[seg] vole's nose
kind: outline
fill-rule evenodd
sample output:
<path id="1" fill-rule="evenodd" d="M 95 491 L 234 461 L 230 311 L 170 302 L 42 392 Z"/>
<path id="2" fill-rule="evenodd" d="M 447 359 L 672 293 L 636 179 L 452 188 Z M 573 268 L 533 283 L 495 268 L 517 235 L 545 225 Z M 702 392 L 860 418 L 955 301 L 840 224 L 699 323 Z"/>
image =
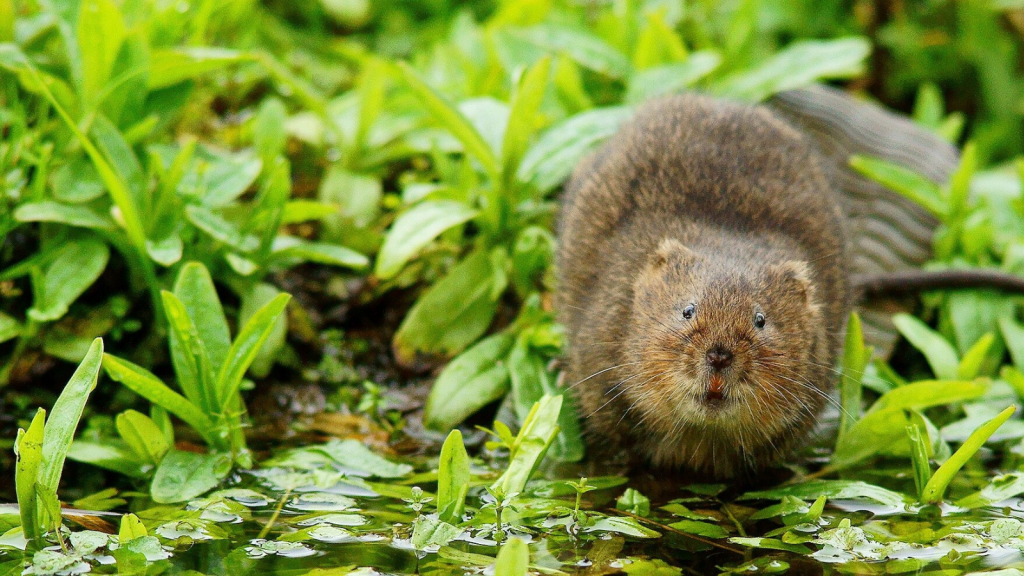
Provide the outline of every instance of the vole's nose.
<path id="1" fill-rule="evenodd" d="M 713 369 L 717 371 L 723 370 L 731 365 L 733 360 L 733 354 L 721 346 L 716 346 L 708 351 L 706 355 L 706 359 L 709 366 Z"/>

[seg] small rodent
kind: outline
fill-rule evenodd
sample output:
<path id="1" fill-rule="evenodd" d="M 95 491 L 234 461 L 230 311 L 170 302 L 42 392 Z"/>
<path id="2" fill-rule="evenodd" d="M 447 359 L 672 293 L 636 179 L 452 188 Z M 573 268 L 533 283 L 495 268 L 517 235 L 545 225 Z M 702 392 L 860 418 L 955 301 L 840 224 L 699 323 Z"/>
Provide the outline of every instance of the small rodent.
<path id="1" fill-rule="evenodd" d="M 688 94 L 648 103 L 587 163 L 578 168 L 566 190 L 560 226 L 558 310 L 568 336 L 567 384 L 573 387 L 590 438 L 627 448 L 655 466 L 689 469 L 718 479 L 765 467 L 785 456 L 810 432 L 833 384 L 833 367 L 851 307 L 844 215 L 815 152 L 797 130 L 764 109 Z"/>
<path id="2" fill-rule="evenodd" d="M 850 172 L 845 162 L 854 151 L 905 161 L 940 181 L 956 167 L 957 153 L 949 144 L 894 115 L 823 87 L 783 94 L 768 105 L 748 106 L 696 95 L 670 97 L 646 105 L 607 144 L 578 167 L 566 188 L 559 228 L 557 307 L 568 337 L 566 382 L 576 397 L 592 446 L 603 452 L 613 446 L 656 467 L 687 470 L 715 478 L 748 476 L 782 460 L 810 435 L 837 379 L 836 361 L 853 303 L 931 289 L 988 288 L 1024 293 L 1024 279 L 996 270 L 921 271 L 915 268 L 929 256 L 927 245 L 937 222 L 913 204 Z M 891 346 L 895 335 L 887 315 L 863 308 L 873 326 L 870 336 L 883 347 Z"/>

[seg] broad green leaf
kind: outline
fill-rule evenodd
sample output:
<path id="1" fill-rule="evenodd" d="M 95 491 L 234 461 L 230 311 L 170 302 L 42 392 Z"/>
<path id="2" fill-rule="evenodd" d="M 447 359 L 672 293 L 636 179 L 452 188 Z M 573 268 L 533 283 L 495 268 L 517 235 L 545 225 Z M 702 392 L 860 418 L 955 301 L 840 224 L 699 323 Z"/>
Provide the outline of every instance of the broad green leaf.
<path id="1" fill-rule="evenodd" d="M 225 363 L 231 343 L 230 333 L 226 317 L 210 273 L 203 264 L 196 262 L 188 262 L 180 268 L 172 291 L 184 307 L 189 318 L 194 322 L 197 333 L 211 365 L 215 369 Z"/>
<path id="2" fill-rule="evenodd" d="M 209 208 L 219 208 L 228 206 L 251 188 L 263 169 L 263 162 L 258 158 L 252 158 L 243 154 L 235 156 L 211 158 L 203 167 L 200 175 L 194 185 L 206 191 L 202 196 L 202 204 Z"/>
<path id="3" fill-rule="evenodd" d="M 344 246 L 322 242 L 311 242 L 289 236 L 278 235 L 274 240 L 270 262 L 275 263 L 281 262 L 286 264 L 308 262 L 358 269 L 364 268 L 369 264 L 369 260 L 365 255 Z"/>
<path id="4" fill-rule="evenodd" d="M 212 366 L 203 342 L 188 310 L 177 296 L 167 291 L 161 292 L 165 313 L 170 330 L 170 345 L 173 364 L 179 385 L 189 401 L 201 408 L 208 414 L 218 414 L 219 399 L 214 386 L 214 372 L 216 368 Z"/>
<path id="5" fill-rule="evenodd" d="M 156 503 L 167 504 L 188 501 L 201 495 L 216 487 L 231 471 L 231 460 L 223 454 L 201 454 L 172 450 L 163 459 L 157 469 L 151 487 L 151 496 Z"/>
<path id="6" fill-rule="evenodd" d="M 104 468 L 132 478 L 146 478 L 153 470 L 153 465 L 140 460 L 134 451 L 121 441 L 105 437 L 102 441 L 93 441 L 78 439 L 73 442 L 67 456 L 71 460 Z"/>
<path id="7" fill-rule="evenodd" d="M 424 247 L 445 231 L 473 219 L 479 212 L 463 203 L 451 200 L 427 200 L 416 205 L 399 216 L 390 229 L 378 254 L 375 266 L 375 274 L 382 279 L 389 279 L 397 275 L 404 265 Z"/>
<path id="8" fill-rule="evenodd" d="M 412 545 L 418 550 L 423 550 L 428 547 L 446 545 L 462 533 L 463 529 L 452 525 L 432 515 L 420 515 L 413 521 L 413 533 L 411 539 Z"/>
<path id="9" fill-rule="evenodd" d="M 184 245 L 181 237 L 177 232 L 173 232 L 162 238 L 155 240 L 151 239 L 147 239 L 146 244 L 146 251 L 152 260 L 163 266 L 168 267 L 180 261 L 183 254 Z"/>
<path id="10" fill-rule="evenodd" d="M 349 440 L 333 440 L 314 449 L 328 456 L 336 462 L 347 468 L 362 471 L 370 475 L 382 478 L 397 478 L 405 476 L 411 473 L 413 469 L 410 465 L 392 462 L 374 453 L 358 440 L 347 439 Z"/>
<path id="11" fill-rule="evenodd" d="M 178 393 L 173 391 L 151 373 L 143 368 L 132 363 L 105 353 L 103 361 L 103 368 L 112 379 L 119 382 L 146 399 L 180 418 L 192 427 L 211 445 L 218 446 L 213 423 L 203 411 Z"/>
<path id="12" fill-rule="evenodd" d="M 30 318 L 38 322 L 50 322 L 61 318 L 67 313 L 69 306 L 97 280 L 109 261 L 110 253 L 108 246 L 99 240 L 74 240 L 64 247 L 54 261 L 46 268 L 33 306 L 27 313 Z"/>
<path id="13" fill-rule="evenodd" d="M 813 480 L 800 483 L 762 491 L 748 492 L 741 496 L 738 500 L 774 500 L 781 499 L 786 496 L 791 496 L 807 501 L 814 501 L 823 495 L 830 500 L 869 500 L 896 509 L 903 509 L 907 501 L 905 496 L 890 490 L 861 481 L 839 480 Z"/>
<path id="14" fill-rule="evenodd" d="M 82 205 L 65 204 L 53 201 L 22 203 L 14 212 L 14 218 L 21 222 L 54 222 L 79 227 L 97 229 L 110 231 L 116 229 L 113 221 Z"/>
<path id="15" fill-rule="evenodd" d="M 996 505 L 1004 501 L 1024 493 L 1024 474 L 1015 472 L 998 476 L 992 479 L 989 484 L 985 486 L 980 490 L 957 501 L 956 506 L 963 508 L 978 508 Z"/>
<path id="16" fill-rule="evenodd" d="M 904 337 L 918 350 L 925 356 L 935 375 L 941 379 L 954 380 L 958 378 L 959 366 L 959 359 L 955 348 L 940 335 L 914 316 L 907 314 L 899 314 L 893 317 L 893 323 Z"/>
<path id="17" fill-rule="evenodd" d="M 274 329 L 276 320 L 284 311 L 291 297 L 287 294 L 280 294 L 253 314 L 249 320 L 238 333 L 216 378 L 216 396 L 219 401 L 219 413 L 224 413 L 235 399 L 245 374 L 255 357 Z"/>
<path id="18" fill-rule="evenodd" d="M 827 40 L 802 40 L 793 43 L 752 69 L 737 72 L 715 83 L 713 91 L 722 95 L 754 102 L 763 100 L 778 92 L 806 87 L 819 80 L 855 77 L 864 71 L 864 62 L 871 49 L 871 43 L 864 37 L 850 37 Z"/>
<path id="19" fill-rule="evenodd" d="M 220 48 L 200 47 L 177 48 L 154 51 L 151 57 L 149 79 L 149 89 L 154 90 L 170 86 L 240 62 L 251 60 L 252 57 L 242 52 Z"/>
<path id="20" fill-rule="evenodd" d="M 87 104 L 95 105 L 99 94 L 103 90 L 109 79 L 126 33 L 125 25 L 117 5 L 111 0 L 80 0 L 78 22 L 76 28 L 81 70 L 82 93 Z"/>
<path id="21" fill-rule="evenodd" d="M 418 353 L 449 356 L 462 350 L 486 331 L 496 311 L 497 299 L 506 286 L 496 283 L 503 281 L 507 283 L 507 277 L 499 275 L 489 252 L 479 249 L 450 270 L 448 274 L 422 295 L 406 316 L 395 335 L 393 345 L 397 359 L 403 364 L 411 364 Z"/>
<path id="22" fill-rule="evenodd" d="M 399 70 L 404 80 L 408 84 L 427 111 L 433 116 L 437 123 L 445 128 L 462 143 L 467 154 L 476 159 L 482 166 L 493 182 L 498 182 L 500 178 L 500 171 L 497 159 L 492 150 L 477 131 L 459 110 L 425 82 L 407 64 L 399 63 Z"/>
<path id="23" fill-rule="evenodd" d="M 719 67 L 722 61 L 722 55 L 712 50 L 703 50 L 692 54 L 684 62 L 657 66 L 637 72 L 630 77 L 626 94 L 623 101 L 627 104 L 638 104 L 657 97 L 684 92 Z"/>
<path id="24" fill-rule="evenodd" d="M 41 544 L 42 528 L 37 507 L 37 484 L 38 472 L 42 463 L 44 435 L 45 410 L 39 407 L 27 431 L 20 428 L 15 443 L 16 466 L 15 475 L 16 491 L 24 537 L 35 546 Z"/>
<path id="25" fill-rule="evenodd" d="M 734 537 L 729 539 L 730 542 L 751 548 L 786 551 L 798 554 L 809 554 L 813 551 L 808 547 L 801 544 L 790 544 L 774 538 L 752 537 Z"/>
<path id="26" fill-rule="evenodd" d="M 947 212 L 946 202 L 942 199 L 940 187 L 925 177 L 905 167 L 877 158 L 855 155 L 850 160 L 850 166 L 859 173 L 897 192 L 920 205 L 939 218 L 944 218 Z"/>
<path id="27" fill-rule="evenodd" d="M 167 441 L 163 433 L 149 417 L 134 410 L 127 410 L 117 416 L 115 423 L 119 435 L 136 455 L 138 459 L 155 467 L 172 447 Z"/>
<path id="28" fill-rule="evenodd" d="M 500 333 L 484 339 L 458 356 L 447 365 L 434 383 L 424 409 L 424 425 L 435 430 L 449 430 L 486 405 L 503 397 L 509 388 L 509 372 L 503 361 L 516 339 L 512 334 Z"/>
<path id="29" fill-rule="evenodd" d="M 287 133 L 285 127 L 288 115 L 286 107 L 280 99 L 271 97 L 262 102 L 254 120 L 253 132 L 254 146 L 266 166 L 278 155 L 282 153 L 287 142 Z"/>
<path id="30" fill-rule="evenodd" d="M 118 535 L 119 537 L 119 544 L 124 545 L 137 538 L 148 536 L 148 532 L 141 520 L 135 514 L 129 513 L 122 516 Z"/>
<path id="31" fill-rule="evenodd" d="M 531 184 L 542 192 L 550 191 L 566 180 L 582 159 L 602 142 L 617 132 L 622 122 L 633 114 L 634 108 L 626 106 L 599 108 L 586 111 L 571 117 L 547 129 L 527 151 L 520 164 L 517 174 L 518 180 Z"/>
<path id="32" fill-rule="evenodd" d="M 325 204 L 336 206 L 336 218 L 326 218 L 324 224 L 337 236 L 344 232 L 339 228 L 352 225 L 358 228 L 364 228 L 374 223 L 379 216 L 381 200 L 383 193 L 381 180 L 377 177 L 352 172 L 339 165 L 335 165 L 328 170 L 321 182 L 318 199 Z"/>
<path id="33" fill-rule="evenodd" d="M 470 465 L 469 458 L 464 445 L 461 432 L 456 429 L 451 432 L 444 443 L 439 457 L 438 474 L 437 508 L 440 519 L 449 522 L 460 522 L 465 503 L 465 499 L 470 480 Z"/>
<path id="34" fill-rule="evenodd" d="M 551 65 L 550 57 L 545 57 L 525 71 L 515 90 L 510 103 L 510 114 L 501 149 L 502 187 L 508 191 L 513 184 L 518 167 L 536 128 L 538 111 L 547 88 Z"/>
<path id="35" fill-rule="evenodd" d="M 695 535 L 719 539 L 729 537 L 729 532 L 717 524 L 691 520 L 682 520 L 668 525 L 680 531 Z"/>
<path id="36" fill-rule="evenodd" d="M 90 394 L 96 385 L 103 357 L 103 340 L 97 337 L 55 403 L 45 424 L 42 451 L 42 461 L 38 470 L 37 485 L 37 496 L 50 516 L 42 523 L 49 529 L 56 529 L 61 523 L 57 491 L 66 456 L 85 406 Z"/>
<path id="37" fill-rule="evenodd" d="M 631 71 L 632 67 L 628 59 L 620 52 L 600 38 L 584 30 L 557 24 L 545 23 L 512 32 L 514 35 L 553 54 L 564 54 L 584 67 L 616 79 L 626 78 Z"/>
<path id="38" fill-rule="evenodd" d="M 509 539 L 500 549 L 495 562 L 494 571 L 494 576 L 526 576 L 528 571 L 530 558 L 529 548 L 526 542 L 519 538 L 514 537 Z"/>
<path id="39" fill-rule="evenodd" d="M 502 489 L 504 494 L 521 493 L 559 432 L 558 418 L 562 405 L 563 396 L 544 396 L 535 406 L 523 423 L 510 451 L 510 458 L 508 468 L 492 485 L 492 490 Z"/>
<path id="40" fill-rule="evenodd" d="M 219 214 L 200 206 L 191 205 L 186 208 L 186 216 L 191 223 L 217 241 L 228 245 L 243 252 L 250 252 L 256 250 L 259 246 L 259 241 L 255 236 L 243 234 L 239 228 Z"/>
<path id="41" fill-rule="evenodd" d="M 981 448 L 992 434 L 1016 412 L 1016 406 L 1009 406 L 998 415 L 977 429 L 951 457 L 934 473 L 922 492 L 921 501 L 927 503 L 936 503 L 942 500 L 948 486 L 956 474 Z"/>
<path id="42" fill-rule="evenodd" d="M 10 340 L 19 336 L 22 332 L 22 326 L 17 320 L 10 316 L 1 312 L 0 313 L 0 343 Z"/>

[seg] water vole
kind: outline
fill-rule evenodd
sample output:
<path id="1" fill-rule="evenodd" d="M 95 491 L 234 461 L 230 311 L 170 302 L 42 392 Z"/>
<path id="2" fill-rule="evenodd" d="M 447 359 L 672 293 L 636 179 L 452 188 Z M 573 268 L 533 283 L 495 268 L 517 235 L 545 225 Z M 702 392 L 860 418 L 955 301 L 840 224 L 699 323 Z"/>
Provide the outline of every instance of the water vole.
<path id="1" fill-rule="evenodd" d="M 781 458 L 808 433 L 832 386 L 832 369 L 850 307 L 844 214 L 816 153 L 801 134 L 766 110 L 689 94 L 650 103 L 587 163 L 578 169 L 566 191 L 560 227 L 558 310 L 567 330 L 569 350 L 567 382 L 573 385 L 590 437 L 633 448 L 632 452 L 659 466 L 690 469 L 715 477 L 731 477 L 745 470 L 756 470 Z"/>

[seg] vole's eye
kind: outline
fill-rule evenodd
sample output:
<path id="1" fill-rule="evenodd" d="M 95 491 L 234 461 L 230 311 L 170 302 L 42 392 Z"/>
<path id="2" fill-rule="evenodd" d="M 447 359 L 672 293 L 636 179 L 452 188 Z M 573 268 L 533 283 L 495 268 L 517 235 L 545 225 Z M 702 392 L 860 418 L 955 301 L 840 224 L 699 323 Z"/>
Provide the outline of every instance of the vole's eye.
<path id="1" fill-rule="evenodd" d="M 691 304 L 685 307 L 682 312 L 683 317 L 688 320 L 693 318 L 695 314 L 695 305 Z"/>
<path id="2" fill-rule="evenodd" d="M 766 318 L 763 313 L 757 312 L 754 317 L 754 323 L 755 327 L 759 329 L 763 329 L 766 323 Z"/>

